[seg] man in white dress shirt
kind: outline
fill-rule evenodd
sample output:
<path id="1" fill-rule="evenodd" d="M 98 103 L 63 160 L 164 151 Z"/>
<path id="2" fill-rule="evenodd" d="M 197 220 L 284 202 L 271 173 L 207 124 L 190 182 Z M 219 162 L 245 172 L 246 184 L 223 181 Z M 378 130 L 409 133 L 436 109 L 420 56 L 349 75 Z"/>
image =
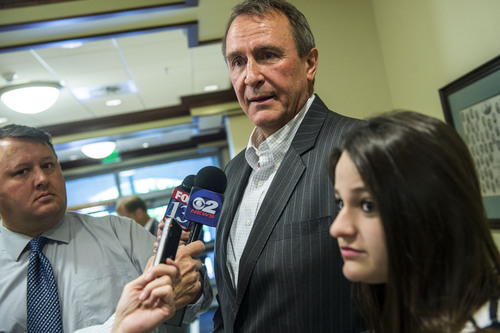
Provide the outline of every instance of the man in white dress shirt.
<path id="1" fill-rule="evenodd" d="M 30 251 L 27 245 L 32 239 L 41 236 L 49 239 L 41 251 L 50 262 L 57 285 L 63 330 L 69 332 L 90 326 L 103 324 L 114 312 L 124 286 L 141 274 L 153 252 L 153 245 L 156 238 L 135 222 L 115 216 L 97 218 L 66 211 L 67 201 L 64 177 L 48 133 L 31 127 L 20 125 L 8 125 L 0 128 L 0 215 L 2 224 L 0 228 L 0 266 L 2 270 L 0 277 L 0 331 L 12 333 L 27 331 L 27 276 Z M 192 258 L 204 250 L 203 242 L 196 242 L 179 248 L 176 259 L 182 278 L 182 295 L 174 291 L 177 310 L 199 298 L 202 289 L 200 271 L 202 265 L 200 261 Z M 208 304 L 194 304 L 189 307 L 185 318 L 192 318 L 196 312 L 210 305 L 211 295 L 205 295 Z"/>

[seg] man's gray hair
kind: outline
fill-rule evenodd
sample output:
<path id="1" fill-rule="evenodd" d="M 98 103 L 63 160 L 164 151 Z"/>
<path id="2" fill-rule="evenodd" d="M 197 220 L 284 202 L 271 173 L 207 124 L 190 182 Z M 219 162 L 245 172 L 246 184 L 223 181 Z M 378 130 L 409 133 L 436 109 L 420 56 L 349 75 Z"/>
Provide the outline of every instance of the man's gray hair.
<path id="1" fill-rule="evenodd" d="M 230 27 L 235 18 L 241 15 L 256 15 L 262 18 L 266 15 L 281 13 L 286 16 L 290 24 L 294 41 L 300 58 L 306 56 L 311 49 L 315 47 L 315 40 L 306 18 L 297 8 L 288 2 L 283 0 L 246 0 L 235 6 L 227 24 L 225 34 L 222 41 L 222 50 L 224 58 L 226 57 L 226 39 Z"/>

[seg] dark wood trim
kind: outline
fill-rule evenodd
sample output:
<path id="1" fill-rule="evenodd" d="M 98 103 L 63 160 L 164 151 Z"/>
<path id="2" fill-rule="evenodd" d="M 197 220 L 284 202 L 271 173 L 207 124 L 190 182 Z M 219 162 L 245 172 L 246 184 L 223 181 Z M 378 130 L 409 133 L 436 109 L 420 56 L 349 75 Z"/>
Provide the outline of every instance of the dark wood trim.
<path id="1" fill-rule="evenodd" d="M 21 44 L 13 46 L 4 47 L 0 47 L 0 53 L 50 47 L 55 47 L 68 42 L 82 42 L 84 43 L 92 41 L 96 41 L 106 39 L 113 37 L 118 37 L 131 36 L 146 33 L 151 33 L 161 31 L 179 29 L 186 29 L 189 47 L 194 47 L 200 45 L 198 39 L 198 21 L 190 21 L 177 24 L 161 26 L 147 27 L 138 29 L 107 32 L 101 34 L 83 35 L 61 40 L 62 39 L 45 40 L 35 43 Z M 220 40 L 212 41 L 213 42 L 220 42 Z"/>
<path id="2" fill-rule="evenodd" d="M 96 12 L 83 15 L 75 15 L 63 17 L 55 17 L 51 19 L 47 19 L 43 20 L 4 25 L 0 23 L 0 31 L 16 30 L 37 27 L 49 24 L 57 24 L 65 21 L 65 23 L 70 24 L 83 20 L 88 21 L 118 16 L 124 16 L 142 14 L 154 11 L 163 10 L 172 10 L 198 6 L 199 0 L 181 0 L 174 3 L 146 6 L 140 6 L 111 11 Z M 28 7 L 67 2 L 82 1 L 80 0 L 26 0 L 2 0 L 0 3 L 0 9 L 4 10 L 7 9 L 23 7 Z"/>
<path id="3" fill-rule="evenodd" d="M 235 93 L 233 89 L 210 93 L 195 95 L 185 96 L 181 98 L 181 105 L 163 108 L 149 110 L 130 113 L 125 115 L 112 116 L 80 121 L 42 127 L 39 128 L 47 131 L 54 137 L 100 130 L 155 121 L 162 120 L 190 115 L 190 109 L 196 107 L 200 107 L 230 102 L 237 101 Z"/>
<path id="4" fill-rule="evenodd" d="M 25 7 L 31 6 L 35 6 L 51 4 L 55 4 L 69 2 L 82 1 L 80 0 L 2 0 L 2 2 L 0 2 L 0 9 L 7 9 Z"/>

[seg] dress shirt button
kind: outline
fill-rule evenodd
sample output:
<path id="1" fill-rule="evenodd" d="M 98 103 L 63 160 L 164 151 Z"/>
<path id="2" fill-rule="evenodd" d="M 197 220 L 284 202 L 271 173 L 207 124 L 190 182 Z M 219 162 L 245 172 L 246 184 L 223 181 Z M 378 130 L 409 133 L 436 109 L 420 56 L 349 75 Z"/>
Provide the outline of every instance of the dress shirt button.
<path id="1" fill-rule="evenodd" d="M 258 181 L 258 187 L 261 187 L 263 185 L 263 181 Z"/>
<path id="2" fill-rule="evenodd" d="M 280 165 L 280 162 L 277 162 L 275 165 L 275 169 L 278 169 Z"/>
<path id="3" fill-rule="evenodd" d="M 252 222 L 251 220 L 247 220 L 247 223 L 246 221 L 247 226 L 251 226 Z"/>

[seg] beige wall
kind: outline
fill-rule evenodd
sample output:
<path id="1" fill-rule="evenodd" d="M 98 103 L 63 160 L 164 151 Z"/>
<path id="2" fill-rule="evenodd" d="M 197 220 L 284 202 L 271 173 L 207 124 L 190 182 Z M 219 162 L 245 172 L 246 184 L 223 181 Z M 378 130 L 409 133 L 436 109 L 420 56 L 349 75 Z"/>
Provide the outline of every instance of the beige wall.
<path id="1" fill-rule="evenodd" d="M 500 0 L 490 0 L 473 1 L 467 0 L 427 0 L 411 1 L 389 0 L 372 0 L 388 80 L 391 94 L 393 107 L 411 109 L 444 119 L 437 90 L 500 54 L 500 21 L 497 16 L 500 11 Z M 500 246 L 500 231 L 494 230 L 493 235 L 497 245 Z"/>
<path id="2" fill-rule="evenodd" d="M 500 21 L 497 16 L 500 11 L 500 1 L 496 0 L 471 1 L 467 0 L 427 0 L 411 1 L 389 0 L 372 0 L 378 32 L 391 94 L 393 107 L 411 109 L 444 119 L 438 93 L 438 89 L 500 54 Z"/>

